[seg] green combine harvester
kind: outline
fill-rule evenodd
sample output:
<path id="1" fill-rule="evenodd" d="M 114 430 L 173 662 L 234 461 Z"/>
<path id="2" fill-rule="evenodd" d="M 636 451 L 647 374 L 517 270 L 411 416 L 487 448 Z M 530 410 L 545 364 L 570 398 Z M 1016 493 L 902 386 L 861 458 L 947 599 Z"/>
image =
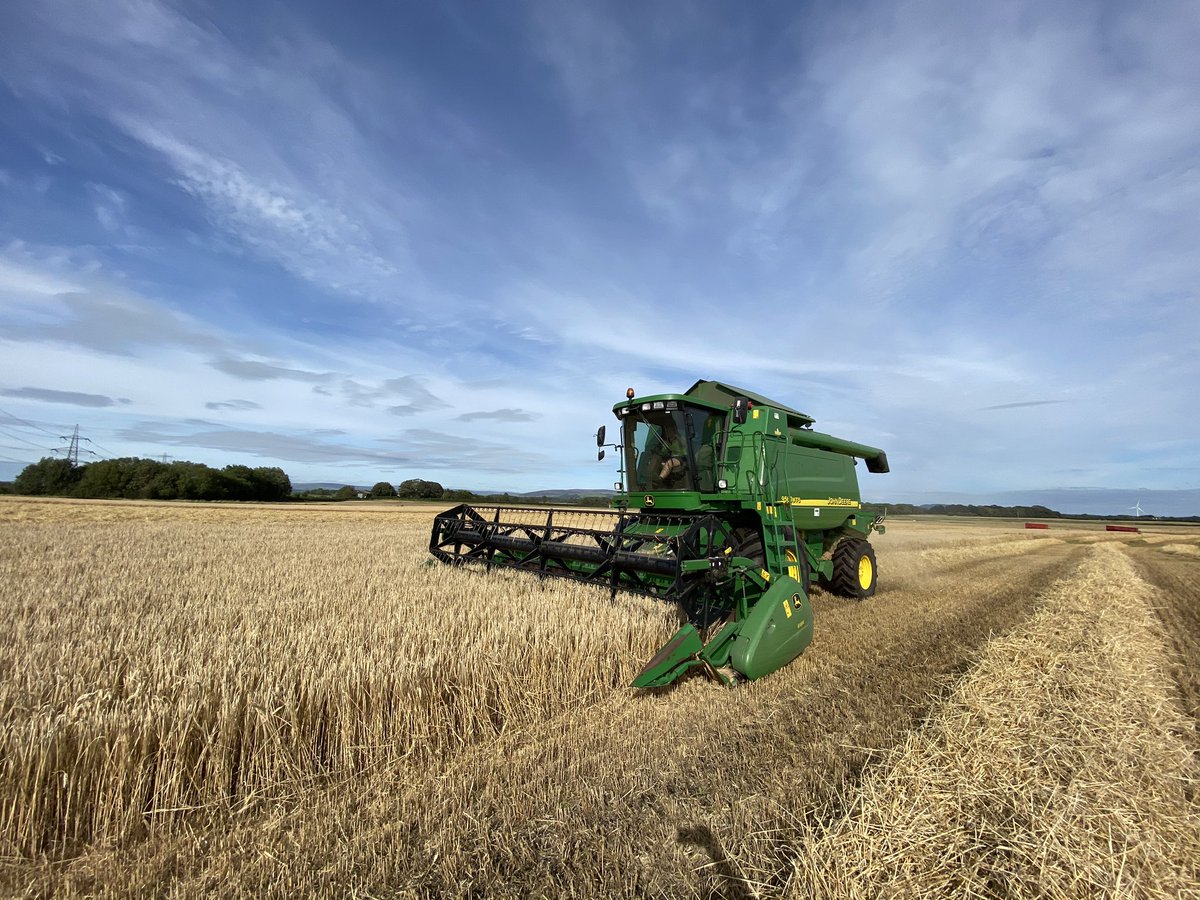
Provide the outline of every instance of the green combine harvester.
<path id="1" fill-rule="evenodd" d="M 701 379 L 685 393 L 636 397 L 632 388 L 612 410 L 621 424 L 620 443 L 606 444 L 604 425 L 598 431 L 597 444 L 620 450 L 622 478 L 613 511 L 460 505 L 436 516 L 429 548 L 434 557 L 447 563 L 510 567 L 609 587 L 612 593 L 631 591 L 678 603 L 687 621 L 632 682 L 637 687 L 660 687 L 697 668 L 727 684 L 768 675 L 800 655 L 812 640 L 813 616 L 808 596 L 810 584 L 859 600 L 875 593 L 878 567 L 868 536 L 882 530 L 882 517 L 862 511 L 856 472 L 858 458 L 872 474 L 889 472 L 884 451 L 812 430 L 813 418 L 750 391 Z"/>

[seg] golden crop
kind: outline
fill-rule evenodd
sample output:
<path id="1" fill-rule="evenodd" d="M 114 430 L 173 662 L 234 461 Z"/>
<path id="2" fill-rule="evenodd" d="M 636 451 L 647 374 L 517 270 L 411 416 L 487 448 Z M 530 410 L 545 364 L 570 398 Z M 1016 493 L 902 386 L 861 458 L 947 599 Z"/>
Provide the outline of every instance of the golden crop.
<path id="1" fill-rule="evenodd" d="M 889 770 L 911 765 L 883 750 L 937 745 L 933 722 L 950 721 L 958 681 L 979 663 L 1033 640 L 1053 667 L 1060 628 L 1040 610 L 1077 594 L 1085 610 L 1106 604 L 1103 583 L 1171 624 L 1126 648 L 1130 665 L 1168 666 L 1170 678 L 1134 696 L 1166 711 L 1122 732 L 1125 752 L 1149 757 L 1200 699 L 1200 605 L 1194 532 L 1117 537 L 1065 527 L 1031 535 L 1008 523 L 894 522 L 877 544 L 882 585 L 875 598 L 858 604 L 814 592 L 817 637 L 806 655 L 769 678 L 730 691 L 697 678 L 665 692 L 636 692 L 627 683 L 677 625 L 677 612 L 658 602 L 505 571 L 488 574 L 425 562 L 432 508 L 383 503 L 278 507 L 46 501 L 0 498 L 0 608 L 10 626 L 0 649 L 0 884 L 17 893 L 67 894 L 292 895 L 402 894 L 491 896 L 765 894 L 818 885 L 849 860 L 831 839 L 799 867 L 797 855 L 868 820 L 855 812 Z M 1157 836 L 1152 815 L 1137 825 L 1157 843 L 1154 873 L 1197 886 L 1184 837 Z M 1062 846 L 1037 841 L 1009 886 L 1021 897 L 1061 860 Z M 972 692 L 1016 683 L 1013 669 L 981 665 Z M 1114 688 L 1076 659 L 1072 692 Z M 997 751 L 1036 745 L 1033 720 L 996 743 Z M 1174 828 L 1196 824 L 1194 806 L 1172 808 Z M 1113 893 L 1141 883 L 1132 877 L 1085 893 Z M 1150 780 L 1127 788 L 1154 807 Z M 1123 615 L 1109 612 L 1095 628 L 1119 629 Z M 884 887 L 868 878 L 854 889 L 874 895 Z M 1072 808 L 1073 822 L 1089 822 L 1089 810 Z"/>
<path id="2" fill-rule="evenodd" d="M 326 510 L 279 511 L 158 507 L 159 516 L 128 521 L 117 510 L 143 515 L 141 507 L 92 506 L 83 511 L 55 504 L 42 518 L 21 507 L 6 525 L 0 569 L 3 611 L 12 628 L 1 654 L 0 717 L 5 763 L 0 779 L 5 854 L 76 850 L 81 843 L 129 838 L 166 817 L 205 808 L 237 808 L 295 790 L 303 779 L 352 774 L 398 758 L 418 766 L 467 745 L 592 702 L 624 685 L 677 625 L 672 609 L 648 601 L 540 581 L 529 575 L 501 579 L 425 562 L 430 515 L 393 505 L 389 514 L 352 516 Z"/>

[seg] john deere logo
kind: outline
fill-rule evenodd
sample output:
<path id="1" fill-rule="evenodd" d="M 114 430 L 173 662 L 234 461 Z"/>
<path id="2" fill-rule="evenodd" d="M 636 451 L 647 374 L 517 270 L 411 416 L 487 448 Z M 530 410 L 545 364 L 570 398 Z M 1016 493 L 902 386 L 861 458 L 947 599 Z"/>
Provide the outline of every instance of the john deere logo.
<path id="1" fill-rule="evenodd" d="M 653 496 L 647 494 L 644 499 L 644 505 L 647 507 L 654 507 L 655 503 Z"/>

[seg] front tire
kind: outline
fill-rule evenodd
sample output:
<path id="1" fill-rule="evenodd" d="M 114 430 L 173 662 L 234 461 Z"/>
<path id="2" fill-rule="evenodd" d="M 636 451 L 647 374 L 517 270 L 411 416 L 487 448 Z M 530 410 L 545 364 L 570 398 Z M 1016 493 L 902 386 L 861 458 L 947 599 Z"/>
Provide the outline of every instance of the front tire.
<path id="1" fill-rule="evenodd" d="M 861 600 L 876 594 L 878 568 L 874 551 L 869 542 L 860 538 L 841 541 L 835 548 L 833 555 L 833 575 L 831 585 L 833 592 L 852 599 Z"/>

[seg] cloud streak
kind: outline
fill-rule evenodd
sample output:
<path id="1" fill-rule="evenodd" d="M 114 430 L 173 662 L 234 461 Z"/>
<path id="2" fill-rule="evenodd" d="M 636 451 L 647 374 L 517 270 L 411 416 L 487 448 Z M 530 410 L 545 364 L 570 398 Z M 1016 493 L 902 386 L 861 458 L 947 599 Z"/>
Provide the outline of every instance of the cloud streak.
<path id="1" fill-rule="evenodd" d="M 129 355 L 152 348 L 173 347 L 200 349 L 216 349 L 221 343 L 208 329 L 185 316 L 148 301 L 102 288 L 78 288 L 47 279 L 39 285 L 39 292 L 54 299 L 60 312 L 51 319 L 44 304 L 35 316 L 0 312 L 0 320 L 4 321 L 6 338 L 29 341 L 53 341 L 107 353 Z M 66 287 L 70 292 L 48 292 L 52 288 Z"/>
<path id="2" fill-rule="evenodd" d="M 491 411 L 480 411 L 470 412 L 459 415 L 457 419 L 461 421 L 468 421 L 490 420 L 500 422 L 534 422 L 542 416 L 538 413 L 514 408 L 503 408 Z"/>
<path id="3" fill-rule="evenodd" d="M 210 410 L 219 411 L 242 411 L 259 410 L 263 408 L 260 404 L 253 401 L 241 399 L 232 399 L 224 401 L 212 401 L 205 403 L 205 407 Z"/>
<path id="4" fill-rule="evenodd" d="M 207 205 L 221 227 L 235 234 L 266 257 L 276 261 L 302 279 L 333 290 L 377 298 L 386 295 L 386 285 L 396 285 L 402 270 L 372 249 L 372 241 L 363 226 L 353 221 L 344 211 L 317 197 L 256 179 L 232 161 L 214 157 L 137 119 L 123 117 L 117 121 L 129 134 L 160 153 L 178 173 L 180 186 Z"/>
<path id="5" fill-rule="evenodd" d="M 210 365 L 217 370 L 241 380 L 258 381 L 282 379 L 306 382 L 324 382 L 332 377 L 332 373 L 323 373 L 270 364 L 255 360 L 222 357 L 211 361 Z"/>
<path id="6" fill-rule="evenodd" d="M 383 448 L 331 440 L 337 433 L 287 433 L 249 429 L 208 427 L 211 423 L 196 421 L 196 429 L 145 422 L 121 430 L 118 435 L 122 440 L 166 446 L 200 448 L 263 458 L 311 464 L 324 464 L 360 467 L 456 470 L 475 470 L 496 473 L 522 473 L 535 471 L 547 461 L 540 455 L 495 442 L 462 438 L 428 429 L 414 429 L 403 432 Z"/>
<path id="7" fill-rule="evenodd" d="M 1035 400 L 1031 401 L 1021 401 L 1005 403 L 981 407 L 980 411 L 1000 410 L 1040 406 L 1060 404 L 1064 402 L 1060 400 Z"/>
<path id="8" fill-rule="evenodd" d="M 24 387 L 13 389 L 0 389 L 1 396 L 61 404 L 96 408 L 111 407 L 120 404 L 130 404 L 130 400 L 126 398 L 114 398 L 97 394 L 32 387 Z"/>

